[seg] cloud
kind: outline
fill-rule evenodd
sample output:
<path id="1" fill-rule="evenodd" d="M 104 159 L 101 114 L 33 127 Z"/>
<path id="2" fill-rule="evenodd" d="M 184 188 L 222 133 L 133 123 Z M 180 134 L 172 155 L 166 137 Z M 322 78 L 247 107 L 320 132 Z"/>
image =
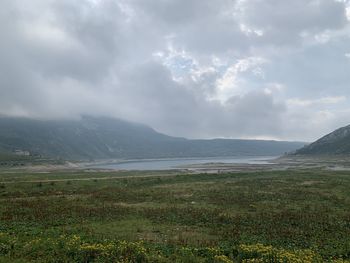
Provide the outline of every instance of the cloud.
<path id="1" fill-rule="evenodd" d="M 302 40 L 305 35 L 314 35 L 329 30 L 335 30 L 343 27 L 347 24 L 346 9 L 345 3 L 341 1 L 327 0 L 297 0 L 290 2 L 275 0 L 241 0 L 237 5 L 237 15 L 241 18 L 241 22 L 247 30 L 254 31 L 260 31 L 262 38 L 267 44 L 288 45 L 293 45 Z"/>
<path id="2" fill-rule="evenodd" d="M 346 100 L 346 97 L 344 96 L 339 96 L 335 97 L 325 97 L 317 99 L 309 100 L 305 100 L 296 98 L 288 99 L 287 104 L 293 106 L 303 106 L 303 107 L 315 105 L 330 104 L 336 104 L 342 102 Z"/>
<path id="3" fill-rule="evenodd" d="M 294 1 L 262 0 L 177 0 L 83 0 L 79 1 L 63 0 L 35 0 L 29 1 L 5 0 L 1 2 L 0 17 L 0 114 L 26 116 L 40 118 L 77 118 L 83 114 L 111 116 L 145 123 L 167 134 L 196 138 L 226 137 L 312 140 L 333 129 L 350 121 L 348 99 L 350 95 L 349 84 L 349 2 L 330 0 L 298 0 Z"/>

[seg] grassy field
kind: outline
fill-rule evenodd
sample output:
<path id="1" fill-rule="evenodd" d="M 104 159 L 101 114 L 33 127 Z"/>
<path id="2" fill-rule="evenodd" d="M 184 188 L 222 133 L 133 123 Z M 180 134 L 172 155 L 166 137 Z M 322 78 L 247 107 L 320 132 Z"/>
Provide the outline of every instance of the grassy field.
<path id="1" fill-rule="evenodd" d="M 0 173 L 0 262 L 350 262 L 350 172 L 336 172 L 311 170 L 212 174 L 179 174 L 175 172 L 83 172 L 72 171 L 44 173 L 14 172 L 10 170 Z"/>

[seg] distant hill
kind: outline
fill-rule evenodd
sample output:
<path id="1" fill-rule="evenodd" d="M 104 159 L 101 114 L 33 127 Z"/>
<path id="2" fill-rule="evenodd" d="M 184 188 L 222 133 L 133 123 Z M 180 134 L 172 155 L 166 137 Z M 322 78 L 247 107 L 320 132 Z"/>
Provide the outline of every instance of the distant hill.
<path id="1" fill-rule="evenodd" d="M 350 154 L 350 124 L 349 126 L 343 127 L 323 137 L 315 142 L 300 149 L 296 151 L 296 154 L 301 155 L 335 155 Z"/>
<path id="2" fill-rule="evenodd" d="M 182 157 L 209 157 L 267 155 L 275 156 L 301 148 L 304 143 L 255 140 L 234 140 L 224 139 L 202 140 L 191 140 L 164 135 L 147 126 L 116 119 L 106 118 L 83 117 L 79 120 L 46 121 L 21 118 L 12 118 L 0 117 L 0 153 L 8 154 L 28 152 L 32 155 L 39 155 L 52 158 L 59 158 L 71 160 L 83 160 L 115 158 L 159 158 Z"/>

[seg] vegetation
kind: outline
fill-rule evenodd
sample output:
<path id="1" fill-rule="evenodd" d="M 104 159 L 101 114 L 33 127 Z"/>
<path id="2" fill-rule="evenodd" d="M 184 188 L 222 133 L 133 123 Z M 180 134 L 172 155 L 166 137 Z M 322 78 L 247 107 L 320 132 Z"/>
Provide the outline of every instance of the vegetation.
<path id="1" fill-rule="evenodd" d="M 350 125 L 345 127 L 340 128 L 329 134 L 321 138 L 315 142 L 300 149 L 295 152 L 299 155 L 322 156 L 333 157 L 339 155 L 344 155 L 348 157 L 350 153 Z"/>
<path id="2" fill-rule="evenodd" d="M 49 173 L 5 172 L 0 173 L 0 262 L 7 262 L 278 262 L 350 262 L 350 177 L 348 172 L 305 170 L 289 171 L 212 174 L 180 174 L 173 172 L 56 172 Z"/>

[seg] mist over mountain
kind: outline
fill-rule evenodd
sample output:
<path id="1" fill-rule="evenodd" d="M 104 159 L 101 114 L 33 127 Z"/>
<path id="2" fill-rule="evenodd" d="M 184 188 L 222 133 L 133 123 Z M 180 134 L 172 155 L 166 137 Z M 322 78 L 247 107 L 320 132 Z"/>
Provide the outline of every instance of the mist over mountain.
<path id="1" fill-rule="evenodd" d="M 325 155 L 350 154 L 350 125 L 338 129 L 331 133 L 323 137 L 311 144 L 304 147 L 296 152 L 296 154 L 303 155 Z"/>
<path id="2" fill-rule="evenodd" d="M 73 160 L 83 160 L 117 158 L 160 158 L 183 157 L 220 157 L 225 156 L 280 155 L 300 148 L 305 144 L 298 142 L 285 142 L 277 141 L 218 139 L 206 140 L 192 140 L 164 135 L 145 125 L 133 123 L 118 119 L 106 118 L 100 118 L 85 116 L 78 120 L 55 120 L 49 121 L 19 118 L 0 117 L 0 152 L 7 153 L 13 153 L 17 151 L 28 152 L 32 155 L 39 155 L 52 158 L 59 158 Z"/>

